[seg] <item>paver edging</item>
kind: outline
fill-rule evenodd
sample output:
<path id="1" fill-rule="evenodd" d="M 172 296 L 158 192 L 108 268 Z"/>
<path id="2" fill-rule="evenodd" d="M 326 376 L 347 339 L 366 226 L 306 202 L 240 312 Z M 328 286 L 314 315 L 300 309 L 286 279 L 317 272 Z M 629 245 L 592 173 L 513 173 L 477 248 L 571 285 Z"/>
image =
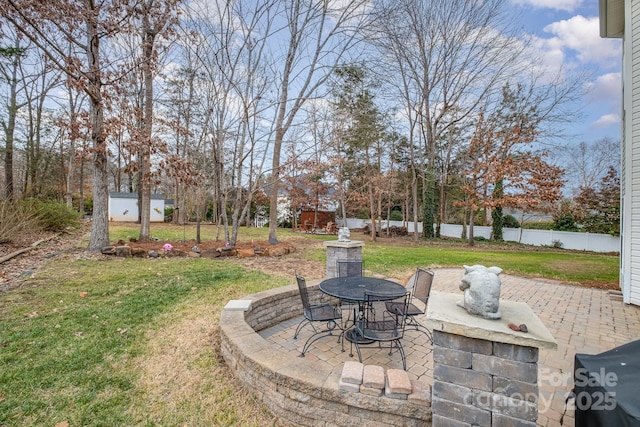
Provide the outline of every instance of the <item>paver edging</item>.
<path id="1" fill-rule="evenodd" d="M 315 365 L 312 361 L 282 353 L 280 349 L 260 336 L 257 332 L 303 314 L 297 286 L 293 285 L 254 294 L 244 298 L 252 301 L 249 311 L 223 311 L 220 318 L 221 352 L 226 363 L 238 378 L 275 414 L 296 425 L 309 426 L 327 425 L 338 426 L 348 426 L 374 420 L 379 425 L 430 425 L 431 409 L 409 401 L 344 392 L 339 389 L 340 369 L 328 369 Z M 307 283 L 310 291 L 317 289 L 319 281 Z M 321 297 L 321 293 L 317 292 L 316 298 Z"/>

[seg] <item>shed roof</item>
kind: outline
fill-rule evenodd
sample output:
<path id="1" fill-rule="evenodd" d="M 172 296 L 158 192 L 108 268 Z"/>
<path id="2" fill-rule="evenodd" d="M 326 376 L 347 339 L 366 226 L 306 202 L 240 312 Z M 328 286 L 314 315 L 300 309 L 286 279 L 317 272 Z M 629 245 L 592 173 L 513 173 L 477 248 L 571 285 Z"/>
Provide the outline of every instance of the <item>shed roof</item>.
<path id="1" fill-rule="evenodd" d="M 129 199 L 138 199 L 138 194 L 136 193 L 114 192 L 110 192 L 109 195 L 110 198 Z M 163 195 L 159 194 L 152 194 L 150 199 L 159 200 L 164 200 L 164 199 Z"/>

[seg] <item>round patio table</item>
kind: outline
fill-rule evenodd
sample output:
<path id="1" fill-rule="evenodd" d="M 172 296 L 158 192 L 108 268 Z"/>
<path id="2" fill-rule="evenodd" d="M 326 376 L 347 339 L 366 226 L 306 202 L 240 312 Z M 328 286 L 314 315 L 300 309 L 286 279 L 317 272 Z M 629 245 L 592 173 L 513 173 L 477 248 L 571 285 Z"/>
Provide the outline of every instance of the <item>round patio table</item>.
<path id="1" fill-rule="evenodd" d="M 378 299 L 381 301 L 395 299 L 404 296 L 407 291 L 405 287 L 394 282 L 387 280 L 378 278 L 361 276 L 352 276 L 350 277 L 340 277 L 325 279 L 319 285 L 320 290 L 328 295 L 338 298 L 343 301 L 361 304 L 366 301 L 366 293 L 374 292 L 383 295 Z"/>
<path id="2" fill-rule="evenodd" d="M 326 294 L 337 298 L 345 302 L 358 304 L 358 318 L 360 318 L 365 309 L 364 305 L 367 301 L 367 293 L 375 293 L 378 301 L 392 300 L 404 296 L 408 290 L 405 287 L 397 283 L 387 280 L 373 277 L 355 276 L 348 277 L 336 277 L 323 280 L 319 285 L 320 290 Z M 356 340 L 361 343 L 365 340 L 357 334 L 355 328 L 352 328 L 344 334 L 348 340 L 352 342 Z M 356 316 L 354 312 L 354 325 Z"/>

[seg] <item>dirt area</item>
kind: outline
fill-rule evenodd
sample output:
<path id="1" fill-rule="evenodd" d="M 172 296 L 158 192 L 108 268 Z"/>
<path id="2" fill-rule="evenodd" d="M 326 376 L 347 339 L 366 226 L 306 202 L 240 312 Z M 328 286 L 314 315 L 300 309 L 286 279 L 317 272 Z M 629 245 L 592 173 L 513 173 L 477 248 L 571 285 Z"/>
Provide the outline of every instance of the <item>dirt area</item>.
<path id="1" fill-rule="evenodd" d="M 238 255 L 229 259 L 249 269 L 257 270 L 274 275 L 292 278 L 295 271 L 309 279 L 325 277 L 325 264 L 301 258 L 301 253 L 307 248 L 315 247 L 323 248 L 322 242 L 298 237 L 285 237 L 277 244 L 272 244 L 267 241 L 258 241 L 238 242 L 233 248 Z M 172 245 L 172 252 L 181 256 L 188 256 L 196 245 L 201 254 L 213 250 L 219 250 L 225 247 L 225 243 L 221 241 L 203 241 L 197 245 L 193 239 L 185 242 L 181 241 L 135 242 L 125 243 L 133 248 L 140 248 L 148 252 L 152 250 L 163 254 L 162 246 L 167 243 Z M 256 252 L 260 255 L 246 256 Z M 175 256 L 167 252 L 167 256 Z"/>
<path id="2" fill-rule="evenodd" d="M 25 233 L 11 243 L 0 244 L 0 259 L 11 253 L 26 248 L 31 248 L 26 252 L 0 264 L 0 291 L 12 289 L 20 284 L 19 279 L 29 277 L 45 262 L 52 259 L 59 261 L 78 259 L 104 259 L 115 255 L 105 255 L 85 251 L 90 224 L 86 222 L 81 229 L 65 233 Z M 280 243 L 273 245 L 266 241 L 257 241 L 239 242 L 234 248 L 241 256 L 227 257 L 231 262 L 235 262 L 247 268 L 283 277 L 292 278 L 295 271 L 309 279 L 322 278 L 325 274 L 325 263 L 317 261 L 313 261 L 303 258 L 304 251 L 308 248 L 323 248 L 322 241 L 289 235 L 282 238 Z M 124 242 L 119 242 L 140 249 L 147 253 L 152 249 L 162 256 L 190 256 L 196 241 L 183 241 Z M 416 243 L 411 237 L 399 237 L 389 238 L 381 237 L 380 240 L 393 241 L 394 245 L 414 246 L 421 244 L 451 246 L 456 244 L 445 240 Z M 224 241 L 204 241 L 197 245 L 201 254 L 225 247 Z M 580 283 L 579 286 L 594 287 L 607 290 L 619 290 L 618 283 Z M 513 250 L 513 245 L 505 244 L 503 248 L 492 244 L 491 250 Z M 173 246 L 170 254 L 163 251 L 162 246 L 168 242 Z M 485 245 L 479 245 L 474 249 L 481 250 L 486 249 Z M 533 247 L 526 249 L 520 248 L 517 250 L 542 250 Z M 32 247 L 38 240 L 42 243 Z M 256 253 L 260 255 L 248 256 Z"/>
<path id="3" fill-rule="evenodd" d="M 0 244 L 0 259 L 22 249 L 31 248 L 26 252 L 0 263 L 0 292 L 18 287 L 22 279 L 31 276 L 43 264 L 52 259 L 59 261 L 78 259 L 104 259 L 114 256 L 84 251 L 88 240 L 83 238 L 90 231 L 90 223 L 85 223 L 82 228 L 63 233 L 24 233 L 9 243 Z M 305 248 L 314 247 L 322 247 L 322 242 L 298 237 L 287 237 L 275 246 L 266 241 L 256 241 L 240 242 L 233 248 L 246 253 L 260 251 L 262 255 L 247 257 L 233 256 L 228 259 L 247 268 L 262 271 L 269 274 L 292 278 L 294 270 L 311 280 L 325 276 L 325 267 L 324 263 L 303 259 L 301 255 Z M 168 242 L 173 246 L 172 256 L 188 256 L 195 245 L 195 241 L 154 241 L 145 243 L 137 242 L 122 242 L 134 248 L 139 248 L 147 251 L 153 250 L 165 255 L 161 247 Z M 224 242 L 216 241 L 204 241 L 197 245 L 200 251 L 214 250 L 225 246 Z M 271 252 L 275 255 L 267 256 L 264 252 Z M 41 243 L 33 246 L 37 242 Z"/>

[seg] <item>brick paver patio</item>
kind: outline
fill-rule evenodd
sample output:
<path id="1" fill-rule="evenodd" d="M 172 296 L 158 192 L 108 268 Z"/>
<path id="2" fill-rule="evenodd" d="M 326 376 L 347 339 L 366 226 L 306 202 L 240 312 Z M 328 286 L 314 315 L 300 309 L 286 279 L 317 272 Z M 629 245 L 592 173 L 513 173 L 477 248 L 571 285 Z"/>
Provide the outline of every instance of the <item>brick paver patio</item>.
<path id="1" fill-rule="evenodd" d="M 540 388 L 538 426 L 557 426 L 564 410 L 565 395 L 572 387 L 573 363 L 575 353 L 596 354 L 640 338 L 640 308 L 628 305 L 610 296 L 607 291 L 563 285 L 556 282 L 539 279 L 529 279 L 503 274 L 501 299 L 526 302 L 550 331 L 558 343 L 558 350 L 540 350 L 538 383 Z M 407 356 L 407 370 L 412 379 L 432 383 L 432 368 L 431 345 L 422 332 L 406 329 L 404 345 Z M 298 340 L 293 340 L 293 333 L 301 318 L 299 317 L 260 332 L 261 336 L 281 346 L 284 350 L 298 355 L 311 329 L 304 329 Z M 336 337 L 318 340 L 305 357 L 332 367 L 338 366 L 349 360 L 358 360 L 354 349 L 354 358 L 349 357 L 349 343 L 345 342 L 346 352 L 342 352 Z M 463 274 L 463 268 L 450 269 L 436 269 L 433 290 L 462 294 L 458 287 Z M 402 368 L 399 354 L 388 355 L 388 351 L 374 347 L 363 347 L 363 363 L 379 365 L 389 368 Z M 574 426 L 574 420 L 572 411 L 567 411 L 564 426 Z"/>

